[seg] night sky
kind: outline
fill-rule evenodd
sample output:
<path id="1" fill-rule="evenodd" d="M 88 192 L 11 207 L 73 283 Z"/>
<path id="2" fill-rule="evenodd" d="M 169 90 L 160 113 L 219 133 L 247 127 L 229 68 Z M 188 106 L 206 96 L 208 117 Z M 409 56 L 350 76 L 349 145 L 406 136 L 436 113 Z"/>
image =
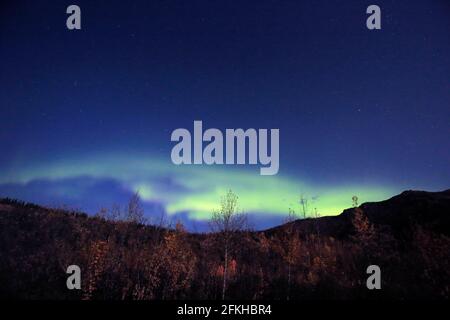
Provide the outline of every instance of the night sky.
<path id="1" fill-rule="evenodd" d="M 11 1 L 0 5 L 0 197 L 11 197 L 51 206 L 68 206 L 93 214 L 102 207 L 126 203 L 132 193 L 139 190 L 149 218 L 164 213 L 187 224 L 190 229 L 202 228 L 211 211 L 218 207 L 221 197 L 230 187 L 239 197 L 240 209 L 249 214 L 255 229 L 279 224 L 290 208 L 298 210 L 300 193 L 309 199 L 311 213 L 315 207 L 321 215 L 333 215 L 352 205 L 351 197 L 356 194 L 361 202 L 383 200 L 407 189 L 442 190 L 450 187 L 450 2 L 445 0 L 401 1 L 312 0 L 308 1 L 85 1 Z M 201 165 L 174 165 L 171 161 L 171 132 L 178 127 L 193 130 L 193 120 L 202 120 L 204 128 L 280 128 L 280 171 L 274 176 L 259 176 L 259 166 Z M 382 12 L 382 30 L 366 29 L 366 8 L 371 4 L 380 5 Z M 82 30 L 66 29 L 66 8 L 71 4 L 79 4 L 82 14 Z"/>

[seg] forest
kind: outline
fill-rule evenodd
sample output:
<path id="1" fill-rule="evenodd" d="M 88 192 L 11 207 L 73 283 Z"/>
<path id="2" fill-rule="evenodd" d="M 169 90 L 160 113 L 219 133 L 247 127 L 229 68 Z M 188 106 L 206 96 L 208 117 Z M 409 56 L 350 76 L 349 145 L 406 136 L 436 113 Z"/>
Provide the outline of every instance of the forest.
<path id="1" fill-rule="evenodd" d="M 211 232 L 190 234 L 181 223 L 169 224 L 163 220 L 147 222 L 137 193 L 126 206 L 101 210 L 95 217 L 75 211 L 43 207 L 11 199 L 0 199 L 0 299 L 107 300 L 165 300 L 198 299 L 226 300 L 235 299 L 262 300 L 338 299 L 448 299 L 450 294 L 450 218 L 450 190 L 440 192 L 407 191 L 386 201 L 359 205 L 356 196 L 348 201 L 354 205 L 338 216 L 309 218 L 291 209 L 284 225 L 267 230 L 255 231 L 248 228 L 245 215 L 237 211 L 239 197 L 231 191 L 225 194 L 217 210 L 211 214 Z M 368 265 L 378 265 L 382 271 L 381 290 L 369 290 L 366 286 Z M 66 269 L 69 265 L 78 265 L 81 270 L 81 290 L 68 290 Z"/>

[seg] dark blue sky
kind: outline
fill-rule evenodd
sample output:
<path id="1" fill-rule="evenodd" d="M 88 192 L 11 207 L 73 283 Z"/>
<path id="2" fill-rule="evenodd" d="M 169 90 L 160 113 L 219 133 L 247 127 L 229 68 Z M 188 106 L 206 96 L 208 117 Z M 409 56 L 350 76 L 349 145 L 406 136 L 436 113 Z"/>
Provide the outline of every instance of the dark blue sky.
<path id="1" fill-rule="evenodd" d="M 77 1 L 17 1 L 0 5 L 0 101 L 1 115 L 0 138 L 0 196 L 10 196 L 47 204 L 66 203 L 92 212 L 101 205 L 107 206 L 137 189 L 147 191 L 146 202 L 170 213 L 194 217 L 200 202 L 212 199 L 228 186 L 237 189 L 258 174 L 253 168 L 242 174 L 229 167 L 213 168 L 211 172 L 192 173 L 195 179 L 183 176 L 190 167 L 173 169 L 170 160 L 170 132 L 181 127 L 192 129 L 193 120 L 203 120 L 204 127 L 227 128 L 280 128 L 280 171 L 273 189 L 288 190 L 294 194 L 307 193 L 310 198 L 359 193 L 368 200 L 377 200 L 405 189 L 441 190 L 449 187 L 450 81 L 450 3 L 444 0 L 400 1 Z M 82 31 L 66 30 L 66 7 L 71 4 L 80 5 L 82 14 Z M 380 5 L 382 12 L 382 30 L 370 31 L 366 28 L 366 7 L 371 4 Z M 249 203 L 243 198 L 243 210 L 269 215 L 280 215 L 277 209 Z M 147 176 L 131 172 L 132 163 L 138 160 Z M 323 210 L 342 207 L 344 202 L 327 200 Z M 267 198 L 268 188 L 249 195 L 252 199 Z M 216 184 L 201 186 L 201 173 Z M 223 173 L 237 176 L 229 180 L 215 179 Z M 95 199 L 87 191 L 96 180 Z M 154 174 L 157 166 L 163 167 L 161 175 Z M 213 195 L 203 191 L 213 188 Z"/>

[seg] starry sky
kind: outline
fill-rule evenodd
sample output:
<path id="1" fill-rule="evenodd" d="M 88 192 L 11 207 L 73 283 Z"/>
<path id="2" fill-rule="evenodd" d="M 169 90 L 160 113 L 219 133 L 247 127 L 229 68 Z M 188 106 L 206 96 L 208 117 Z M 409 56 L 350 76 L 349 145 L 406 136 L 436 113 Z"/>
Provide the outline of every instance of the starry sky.
<path id="1" fill-rule="evenodd" d="M 356 194 L 362 202 L 383 200 L 407 189 L 442 190 L 450 187 L 450 2 L 443 0 L 400 1 L 396 0 L 358 1 L 331 0 L 287 1 L 195 1 L 18 1 L 0 4 L 0 197 L 11 197 L 50 206 L 67 206 L 93 214 L 101 208 L 117 204 L 124 205 L 133 193 L 139 190 L 148 218 L 163 214 L 183 222 L 191 229 L 202 230 L 212 211 L 218 207 L 221 198 L 230 187 L 239 197 L 239 209 L 249 215 L 256 230 L 279 224 L 291 207 L 298 212 L 300 194 L 309 200 L 308 213 L 317 212 L 322 215 L 336 215 L 352 204 L 351 197 Z M 193 129 L 193 120 L 202 120 L 204 128 L 280 128 L 280 170 L 276 176 L 259 176 L 259 166 L 175 165 L 171 162 L 171 132 L 177 128 Z M 381 6 L 382 29 L 371 31 L 366 28 L 366 9 L 371 3 Z M 81 7 L 82 30 L 66 29 L 66 7 L 75 3 Z"/>

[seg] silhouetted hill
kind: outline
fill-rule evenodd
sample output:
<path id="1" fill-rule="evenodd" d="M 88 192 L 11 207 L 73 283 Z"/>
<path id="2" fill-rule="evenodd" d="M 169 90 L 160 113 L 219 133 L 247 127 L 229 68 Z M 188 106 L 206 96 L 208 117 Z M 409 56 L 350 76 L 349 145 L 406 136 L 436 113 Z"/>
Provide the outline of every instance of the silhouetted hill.
<path id="1" fill-rule="evenodd" d="M 358 207 L 345 210 L 338 216 L 299 220 L 264 231 L 256 232 L 246 231 L 232 234 L 228 245 L 226 299 L 301 299 L 305 298 L 350 299 L 363 298 L 382 299 L 450 298 L 450 190 L 440 192 L 406 191 L 385 201 L 365 203 Z M 41 299 L 219 299 L 223 291 L 224 265 L 224 237 L 220 233 L 192 234 L 185 231 L 181 225 L 172 230 L 166 226 L 152 226 L 100 217 L 90 217 L 84 213 L 46 208 L 10 199 L 1 199 L 0 207 L 0 298 Z M 379 265 L 383 273 L 382 290 L 368 290 L 365 283 L 367 277 L 366 268 L 372 264 Z M 68 290 L 66 268 L 74 263 L 82 269 L 82 290 Z"/>
<path id="2" fill-rule="evenodd" d="M 432 231 L 444 234 L 450 236 L 450 189 L 440 192 L 412 191 L 405 191 L 398 195 L 384 201 L 363 203 L 360 207 L 364 212 L 372 223 L 389 228 L 397 235 L 408 231 L 412 223 L 420 225 Z M 322 234 L 339 238 L 345 238 L 353 233 L 352 220 L 354 216 L 355 208 L 350 208 L 343 211 L 340 215 L 334 216 L 328 216 L 311 219 L 303 219 L 294 221 L 295 227 L 302 234 L 314 233 L 319 232 Z M 265 231 L 269 234 L 276 233 L 283 230 L 286 227 L 282 225 Z"/>

